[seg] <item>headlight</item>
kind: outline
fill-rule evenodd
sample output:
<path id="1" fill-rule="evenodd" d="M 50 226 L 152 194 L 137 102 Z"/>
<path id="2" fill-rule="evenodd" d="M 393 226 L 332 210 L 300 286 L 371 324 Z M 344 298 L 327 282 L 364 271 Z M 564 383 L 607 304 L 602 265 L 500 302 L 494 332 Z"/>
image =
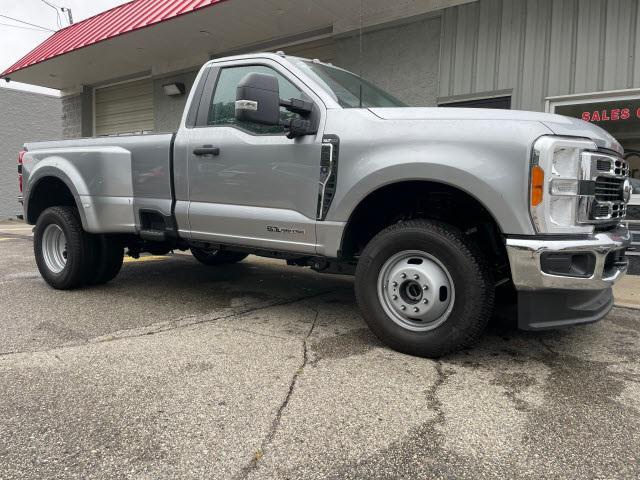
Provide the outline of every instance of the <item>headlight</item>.
<path id="1" fill-rule="evenodd" d="M 530 176 L 530 210 L 532 219 L 537 232 L 543 234 L 568 234 L 593 233 L 593 225 L 580 225 L 577 220 L 581 170 L 581 153 L 585 150 L 594 150 L 598 147 L 590 140 L 577 138 L 553 136 L 544 136 L 537 140 L 534 145 Z"/>

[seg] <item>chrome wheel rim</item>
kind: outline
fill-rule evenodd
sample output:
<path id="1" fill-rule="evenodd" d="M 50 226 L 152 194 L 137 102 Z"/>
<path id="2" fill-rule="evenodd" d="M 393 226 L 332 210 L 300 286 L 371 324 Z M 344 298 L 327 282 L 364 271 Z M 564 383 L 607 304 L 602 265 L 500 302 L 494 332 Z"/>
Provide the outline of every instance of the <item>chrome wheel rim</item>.
<path id="1" fill-rule="evenodd" d="M 380 269 L 377 286 L 379 300 L 386 314 L 398 325 L 408 330 L 419 332 L 432 330 L 443 324 L 449 317 L 453 308 L 455 300 L 455 289 L 450 273 L 440 261 L 426 252 L 415 250 L 409 250 L 397 253 L 388 259 Z"/>
<path id="2" fill-rule="evenodd" d="M 54 224 L 50 224 L 44 230 L 42 238 L 42 252 L 45 263 L 48 269 L 53 273 L 57 274 L 63 271 L 67 262 L 67 242 L 63 231 L 60 226 Z"/>

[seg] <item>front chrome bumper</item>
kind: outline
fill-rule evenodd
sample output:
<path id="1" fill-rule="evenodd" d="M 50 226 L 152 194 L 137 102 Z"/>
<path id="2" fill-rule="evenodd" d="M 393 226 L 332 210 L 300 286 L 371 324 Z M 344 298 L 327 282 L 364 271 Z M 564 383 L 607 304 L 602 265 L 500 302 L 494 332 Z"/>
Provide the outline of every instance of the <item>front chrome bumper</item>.
<path id="1" fill-rule="evenodd" d="M 570 239 L 560 240 L 531 237 L 521 238 L 507 238 L 506 245 L 511 267 L 512 279 L 517 290 L 537 290 L 546 289 L 569 290 L 602 290 L 610 288 L 620 278 L 626 273 L 627 265 L 619 263 L 611 265 L 607 262 L 607 258 L 610 254 L 628 248 L 631 243 L 631 235 L 627 228 L 622 225 L 611 231 L 597 233 L 583 239 Z M 541 257 L 545 252 L 560 253 L 590 253 L 594 255 L 596 260 L 593 275 L 587 278 L 570 276 L 554 275 L 543 272 L 541 265 Z"/>

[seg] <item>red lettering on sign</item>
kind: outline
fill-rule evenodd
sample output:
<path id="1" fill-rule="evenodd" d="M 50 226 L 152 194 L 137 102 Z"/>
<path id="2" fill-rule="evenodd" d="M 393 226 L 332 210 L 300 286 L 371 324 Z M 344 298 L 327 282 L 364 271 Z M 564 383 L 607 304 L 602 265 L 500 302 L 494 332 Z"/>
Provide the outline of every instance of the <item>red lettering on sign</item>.
<path id="1" fill-rule="evenodd" d="M 640 108 L 638 108 L 632 112 L 630 108 L 615 108 L 610 110 L 606 109 L 598 111 L 592 111 L 594 112 L 587 111 L 583 111 L 580 118 L 584 121 L 591 122 L 617 121 L 624 120 L 629 120 L 633 114 L 640 120 Z"/>

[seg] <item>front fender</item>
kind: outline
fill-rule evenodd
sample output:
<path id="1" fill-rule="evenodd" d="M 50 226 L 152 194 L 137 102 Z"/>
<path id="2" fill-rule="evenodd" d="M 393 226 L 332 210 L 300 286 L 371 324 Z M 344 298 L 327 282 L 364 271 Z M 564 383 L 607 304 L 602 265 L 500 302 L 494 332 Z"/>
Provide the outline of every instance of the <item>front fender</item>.
<path id="1" fill-rule="evenodd" d="M 356 208 L 368 195 L 385 186 L 403 181 L 430 181 L 445 184 L 464 191 L 481 203 L 494 218 L 504 234 L 535 234 L 528 213 L 528 172 L 524 162 L 513 158 L 499 159 L 491 152 L 476 152 L 472 157 L 467 150 L 452 147 L 440 151 L 439 158 L 431 158 L 422 151 L 380 151 L 361 161 L 354 169 L 343 172 L 347 178 L 339 178 L 340 184 L 352 184 L 336 197 L 330 213 L 331 221 L 347 222 Z M 390 163 L 389 159 L 404 159 L 403 163 Z"/>

